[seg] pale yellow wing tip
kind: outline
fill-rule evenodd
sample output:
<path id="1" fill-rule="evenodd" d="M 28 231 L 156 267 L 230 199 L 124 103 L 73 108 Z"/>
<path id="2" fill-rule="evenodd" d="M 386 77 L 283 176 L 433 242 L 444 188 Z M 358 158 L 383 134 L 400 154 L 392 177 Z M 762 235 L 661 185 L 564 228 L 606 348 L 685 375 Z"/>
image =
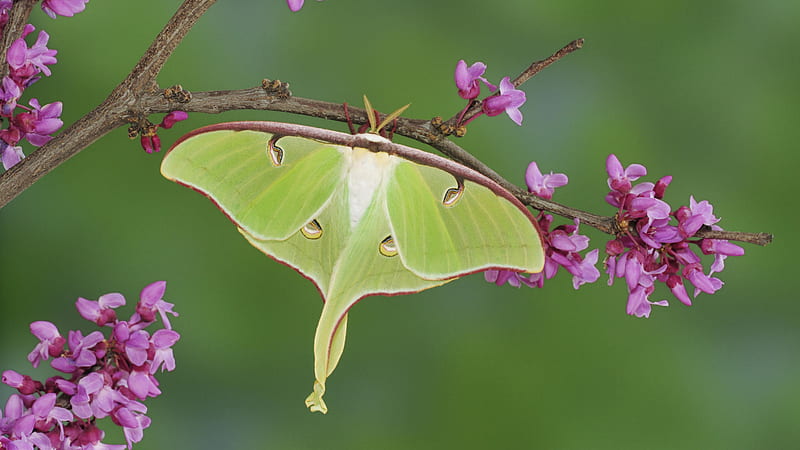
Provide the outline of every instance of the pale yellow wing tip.
<path id="1" fill-rule="evenodd" d="M 311 412 L 321 412 L 322 414 L 326 414 L 328 410 L 326 405 L 322 397 L 325 391 L 325 387 L 316 380 L 314 383 L 314 391 L 306 398 L 305 403 Z"/>

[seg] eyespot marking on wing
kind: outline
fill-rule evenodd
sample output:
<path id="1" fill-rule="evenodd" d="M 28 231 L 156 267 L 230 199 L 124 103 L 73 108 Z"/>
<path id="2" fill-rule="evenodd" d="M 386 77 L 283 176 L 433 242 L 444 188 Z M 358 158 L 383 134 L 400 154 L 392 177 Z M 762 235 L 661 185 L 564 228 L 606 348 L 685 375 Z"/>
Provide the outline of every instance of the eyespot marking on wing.
<path id="1" fill-rule="evenodd" d="M 277 145 L 277 141 L 281 136 L 274 135 L 268 142 L 267 145 L 267 154 L 273 166 L 280 167 L 282 163 L 284 156 L 284 151 L 281 147 Z"/>
<path id="2" fill-rule="evenodd" d="M 300 230 L 304 237 L 311 240 L 319 239 L 323 235 L 323 230 L 321 226 L 318 221 L 315 219 L 303 226 Z"/>
<path id="3" fill-rule="evenodd" d="M 391 235 L 389 235 L 380 243 L 379 247 L 379 251 L 381 255 L 388 257 L 392 257 L 397 255 L 398 251 L 394 241 Z"/>
<path id="4" fill-rule="evenodd" d="M 442 202 L 444 206 L 449 207 L 453 206 L 462 196 L 464 191 L 464 183 L 462 179 L 456 177 L 457 184 L 457 188 L 448 188 L 444 195 Z"/>

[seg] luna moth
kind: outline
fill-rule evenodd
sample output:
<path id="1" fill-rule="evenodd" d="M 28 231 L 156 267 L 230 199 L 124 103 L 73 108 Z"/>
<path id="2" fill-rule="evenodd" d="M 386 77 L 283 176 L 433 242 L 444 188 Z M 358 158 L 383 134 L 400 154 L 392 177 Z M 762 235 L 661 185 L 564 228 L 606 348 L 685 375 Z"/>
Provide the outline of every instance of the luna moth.
<path id="1" fill-rule="evenodd" d="M 328 412 L 323 398 L 327 378 L 336 367 L 344 348 L 348 309 L 365 296 L 407 294 L 438 286 L 464 275 L 489 269 L 505 269 L 532 273 L 541 271 L 545 259 L 536 219 L 513 195 L 480 173 L 445 158 L 395 143 L 372 133 L 352 135 L 306 126 L 269 122 L 234 122 L 206 126 L 181 137 L 165 155 L 160 171 L 167 178 L 204 194 L 222 210 L 251 244 L 270 257 L 295 269 L 314 283 L 325 301 L 313 341 L 315 384 L 305 403 L 313 411 Z"/>

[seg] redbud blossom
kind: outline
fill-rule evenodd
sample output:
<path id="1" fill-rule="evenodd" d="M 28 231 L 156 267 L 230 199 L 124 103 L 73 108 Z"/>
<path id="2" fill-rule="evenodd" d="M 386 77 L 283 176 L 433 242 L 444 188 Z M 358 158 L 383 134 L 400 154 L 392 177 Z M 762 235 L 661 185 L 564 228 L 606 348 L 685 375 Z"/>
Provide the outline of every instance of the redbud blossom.
<path id="1" fill-rule="evenodd" d="M 76 302 L 76 307 L 83 318 L 87 320 L 95 322 L 99 326 L 103 326 L 110 322 L 116 322 L 116 314 L 114 309 L 124 305 L 125 303 L 125 297 L 118 293 L 109 293 L 99 297 L 97 301 L 93 301 L 80 297 Z"/>
<path id="2" fill-rule="evenodd" d="M 682 206 L 674 210 L 662 200 L 665 190 L 672 180 L 671 176 L 663 177 L 656 183 L 643 182 L 633 186 L 633 182 L 647 173 L 645 166 L 634 163 L 625 169 L 613 153 L 607 159 L 608 185 L 611 189 L 606 198 L 607 202 L 618 209 L 616 216 L 621 231 L 620 235 L 606 245 L 606 272 L 609 276 L 609 285 L 616 278 L 625 278 L 629 294 L 626 313 L 640 317 L 649 317 L 652 305 L 668 306 L 666 300 L 650 301 L 649 296 L 654 294 L 656 282 L 665 283 L 674 296 L 687 306 L 692 304 L 684 283 L 688 280 L 695 288 L 694 297 L 701 292 L 711 294 L 722 288 L 722 281 L 711 275 L 724 269 L 724 260 L 727 256 L 742 255 L 745 250 L 724 240 L 706 239 L 691 239 L 703 227 L 720 230 L 716 223 L 720 220 L 713 215 L 713 207 L 706 201 L 698 202 L 691 196 L 689 206 Z M 704 271 L 701 259 L 691 248 L 692 244 L 697 245 L 704 254 L 714 254 L 714 260 L 707 275 Z"/>
<path id="3" fill-rule="evenodd" d="M 146 322 L 153 322 L 156 312 L 158 312 L 167 330 L 172 328 L 167 313 L 177 317 L 179 315 L 172 310 L 174 304 L 164 301 L 163 296 L 165 292 L 166 285 L 166 281 L 157 281 L 145 287 L 140 294 L 140 301 L 137 305 L 136 310 L 131 322 L 135 324 L 139 320 Z M 139 329 L 134 324 L 133 329 Z"/>
<path id="4" fill-rule="evenodd" d="M 70 331 L 66 340 L 52 323 L 43 321 L 31 323 L 31 331 L 40 341 L 29 358 L 35 367 L 41 360 L 55 357 L 50 366 L 68 375 L 51 377 L 44 384 L 11 370 L 3 372 L 1 382 L 19 391 L 10 397 L 0 418 L 0 449 L 85 449 L 123 450 L 125 445 L 110 445 L 102 443 L 104 433 L 95 424 L 96 420 L 111 416 L 112 422 L 122 427 L 129 448 L 142 439 L 144 430 L 152 421 L 146 416 L 147 408 L 140 400 L 161 394 L 155 375 L 159 368 L 170 371 L 176 367 L 172 347 L 181 336 L 171 329 L 158 329 L 151 335 L 144 329 L 155 322 L 156 314 L 149 314 L 149 320 L 136 313 L 127 322 L 106 313 L 126 303 L 121 293 L 104 294 L 96 301 L 79 298 L 76 304 L 82 316 L 92 322 L 105 321 L 112 329 L 108 338 L 97 330 L 85 336 L 79 331 Z M 172 305 L 163 301 L 165 282 L 157 282 L 144 288 L 137 310 L 172 312 Z"/>
<path id="5" fill-rule="evenodd" d="M 30 376 L 20 374 L 12 370 L 7 370 L 2 373 L 2 383 L 18 390 L 22 395 L 29 395 L 44 389 L 44 388 L 41 382 L 33 380 Z"/>
<path id="6" fill-rule="evenodd" d="M 291 11 L 297 11 L 301 9 L 304 3 L 304 0 L 287 0 L 287 3 Z"/>
<path id="7" fill-rule="evenodd" d="M 540 171 L 536 162 L 531 162 L 526 171 L 525 177 L 526 183 L 530 192 L 539 197 L 545 199 L 551 199 L 555 188 L 563 186 L 568 183 L 568 177 L 564 174 L 551 172 L 544 176 Z"/>
<path id="8" fill-rule="evenodd" d="M 490 83 L 482 76 L 487 66 L 481 62 L 477 62 L 468 67 L 464 60 L 459 60 L 454 73 L 455 83 L 458 89 L 459 96 L 467 100 L 471 100 L 477 98 L 480 93 L 480 82 L 483 82 L 492 92 L 498 88 Z"/>
<path id="9" fill-rule="evenodd" d="M 631 191 L 631 182 L 647 174 L 646 168 L 639 164 L 632 164 L 625 169 L 614 154 L 610 154 L 606 161 L 606 169 L 609 176 L 608 181 L 608 187 L 614 191 L 625 193 Z"/>
<path id="10" fill-rule="evenodd" d="M 669 176 L 665 176 L 658 180 L 653 189 L 655 198 L 662 199 L 664 195 L 665 189 L 668 187 L 672 180 L 672 176 L 667 175 Z"/>
<path id="11" fill-rule="evenodd" d="M 61 351 L 66 340 L 60 334 L 56 326 L 50 322 L 44 321 L 37 321 L 30 324 L 30 329 L 31 333 L 38 338 L 40 342 L 29 355 L 28 359 L 32 364 L 34 368 L 38 367 L 41 360 L 45 360 L 49 357 L 54 357 L 60 355 Z"/>
<path id="12" fill-rule="evenodd" d="M 156 135 L 149 135 L 143 134 L 140 139 L 140 143 L 143 149 L 149 154 L 160 151 L 161 147 L 160 142 L 160 138 Z"/>
<path id="13" fill-rule="evenodd" d="M 9 145 L 4 142 L 0 141 L 0 160 L 4 168 L 8 169 L 15 165 L 24 158 L 24 154 L 21 147 L 17 146 L 13 146 Z"/>
<path id="14" fill-rule="evenodd" d="M 36 73 L 34 68 L 48 76 L 52 75 L 47 65 L 55 64 L 57 61 L 55 57 L 57 51 L 46 48 L 50 36 L 44 31 L 40 31 L 37 39 L 34 45 L 28 48 L 23 36 L 12 43 L 8 50 L 7 57 L 7 62 L 12 70 L 11 75 L 15 80 L 25 78 L 29 78 Z M 23 87 L 27 87 L 30 83 L 22 83 Z"/>
<path id="15" fill-rule="evenodd" d="M 303 6 L 304 4 L 304 0 L 287 0 L 287 3 L 291 11 L 295 12 L 300 10 Z M 316 0 L 319 1 L 323 1 L 321 0 Z"/>
<path id="16" fill-rule="evenodd" d="M 578 233 L 578 219 L 571 225 L 562 225 L 550 230 L 553 219 L 551 215 L 540 213 L 537 220 L 545 251 L 545 260 L 543 269 L 540 273 L 528 274 L 506 270 L 489 270 L 484 273 L 485 279 L 490 282 L 500 285 L 507 283 L 515 287 L 519 287 L 524 284 L 530 287 L 542 287 L 545 279 L 554 278 L 560 266 L 565 268 L 573 277 L 573 285 L 575 289 L 586 283 L 591 283 L 597 280 L 601 274 L 595 266 L 598 260 L 599 250 L 595 249 L 582 256 L 579 252 L 585 250 L 589 243 L 589 238 Z M 552 197 L 555 188 L 566 185 L 568 181 L 566 174 L 554 173 L 542 175 L 536 163 L 532 161 L 526 171 L 526 181 L 529 191 L 536 196 L 548 199 Z"/>
<path id="17" fill-rule="evenodd" d="M 143 149 L 149 154 L 155 152 L 159 152 L 161 148 L 161 142 L 160 138 L 157 134 L 157 130 L 160 128 L 168 129 L 175 125 L 177 122 L 188 119 L 188 113 L 181 111 L 172 111 L 164 116 L 161 122 L 155 126 L 151 126 L 147 129 L 140 132 L 141 134 L 140 143 Z"/>
<path id="18" fill-rule="evenodd" d="M 13 115 L 13 111 L 17 106 L 17 101 L 21 95 L 22 91 L 17 83 L 12 79 L 7 76 L 2 79 L 2 86 L 0 86 L 0 100 L 2 103 L 2 111 L 0 111 L 2 116 L 9 117 Z"/>
<path id="19" fill-rule="evenodd" d="M 166 114 L 161 123 L 160 122 L 160 127 L 165 129 L 169 129 L 176 123 L 188 119 L 188 114 L 184 111 L 173 111 L 167 114 Z"/>
<path id="20" fill-rule="evenodd" d="M 14 116 L 11 121 L 11 127 L 19 131 L 21 138 L 24 138 L 34 146 L 41 146 L 48 142 L 53 138 L 51 134 L 60 129 L 63 123 L 59 118 L 62 112 L 62 102 L 55 102 L 42 107 L 35 98 L 29 102 L 32 107 L 29 112 L 23 112 Z"/>
<path id="21" fill-rule="evenodd" d="M 500 114 L 506 112 L 511 119 L 520 126 L 523 118 L 518 108 L 525 103 L 526 99 L 525 92 L 517 89 L 510 81 L 510 77 L 504 77 L 501 81 L 499 86 L 500 94 L 488 97 L 482 102 L 482 111 L 489 116 L 495 116 Z"/>
<path id="22" fill-rule="evenodd" d="M 88 0 L 43 0 L 41 7 L 44 12 L 54 19 L 55 19 L 57 15 L 68 17 L 72 17 L 73 15 L 83 11 Z"/>

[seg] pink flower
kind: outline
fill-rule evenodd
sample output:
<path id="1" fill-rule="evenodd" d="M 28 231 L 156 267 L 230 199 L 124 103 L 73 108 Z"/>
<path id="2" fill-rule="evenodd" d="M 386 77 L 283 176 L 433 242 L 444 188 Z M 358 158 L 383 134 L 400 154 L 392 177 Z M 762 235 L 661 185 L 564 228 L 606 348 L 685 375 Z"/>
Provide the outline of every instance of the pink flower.
<path id="1" fill-rule="evenodd" d="M 72 331 L 69 333 L 70 347 L 75 366 L 88 368 L 94 366 L 98 359 L 98 356 L 102 357 L 104 350 L 96 348 L 97 345 L 104 341 L 105 337 L 100 331 L 93 331 L 84 337 L 80 331 Z"/>
<path id="2" fill-rule="evenodd" d="M 682 275 L 691 282 L 697 288 L 694 295 L 696 297 L 700 291 L 710 294 L 712 294 L 722 287 L 722 281 L 717 278 L 703 274 L 702 267 L 699 263 L 688 264 L 683 270 Z"/>
<path id="3" fill-rule="evenodd" d="M 664 306 L 668 306 L 668 302 L 664 300 L 653 302 L 649 300 L 649 295 L 653 293 L 654 287 L 652 286 L 646 286 L 638 285 L 630 292 L 626 310 L 628 315 L 633 315 L 637 317 L 642 317 L 649 318 L 652 305 Z"/>
<path id="4" fill-rule="evenodd" d="M 129 405 L 116 409 L 112 414 L 113 422 L 122 425 L 129 450 L 133 443 L 139 442 L 143 437 L 143 430 L 150 426 L 151 420 L 144 413 L 148 410 L 140 403 L 131 401 Z"/>
<path id="5" fill-rule="evenodd" d="M 177 122 L 185 120 L 188 118 L 188 114 L 184 111 L 172 111 L 164 116 L 161 122 L 147 130 L 142 130 L 140 142 L 143 149 L 149 154 L 155 152 L 159 152 L 161 148 L 161 143 L 160 138 L 157 134 L 157 130 L 160 128 L 168 129 L 175 125 Z"/>
<path id="6" fill-rule="evenodd" d="M 154 321 L 156 311 L 160 314 L 162 321 L 167 329 L 171 329 L 171 325 L 168 318 L 167 314 L 172 314 L 174 317 L 179 315 L 171 309 L 175 306 L 163 300 L 166 285 L 166 281 L 159 281 L 146 286 L 142 291 L 140 295 L 140 301 L 137 305 L 135 314 L 131 321 L 133 323 L 140 321 L 149 323 Z"/>
<path id="7" fill-rule="evenodd" d="M 169 113 L 165 115 L 160 124 L 160 128 L 169 129 L 176 123 L 188 119 L 188 114 L 184 111 L 177 110 Z"/>
<path id="8" fill-rule="evenodd" d="M 34 68 L 42 72 L 47 76 L 51 75 L 48 65 L 56 64 L 57 60 L 55 57 L 58 51 L 46 48 L 50 36 L 44 31 L 40 31 L 37 39 L 34 45 L 29 48 L 23 37 L 17 39 L 9 48 L 7 55 L 7 61 L 12 70 L 12 78 L 18 79 L 25 78 L 30 79 L 36 72 L 31 71 Z M 23 83 L 23 87 L 27 87 L 28 83 Z"/>
<path id="9" fill-rule="evenodd" d="M 484 272 L 485 281 L 501 286 L 507 283 L 514 287 L 520 287 L 523 282 L 530 287 L 540 287 L 531 281 L 531 277 L 535 276 L 540 274 L 528 274 L 507 270 L 499 270 L 491 269 Z"/>
<path id="10" fill-rule="evenodd" d="M 29 112 L 23 112 L 18 114 L 13 117 L 11 125 L 19 131 L 21 139 L 23 137 L 33 145 L 38 147 L 43 145 L 52 139 L 50 135 L 58 130 L 64 124 L 59 118 L 62 112 L 62 102 L 56 102 L 41 106 L 37 99 L 33 98 L 29 102 L 32 107 Z"/>
<path id="11" fill-rule="evenodd" d="M 573 285 L 574 289 L 578 289 L 582 285 L 586 283 L 592 283 L 598 280 L 600 276 L 599 270 L 595 267 L 598 260 L 599 249 L 594 249 L 586 254 L 583 260 L 573 260 L 573 264 L 564 267 L 573 275 Z"/>
<path id="12" fill-rule="evenodd" d="M 158 383 L 151 373 L 150 370 L 149 364 L 145 364 L 140 370 L 138 369 L 132 371 L 128 379 L 128 386 L 131 392 L 139 399 L 144 399 L 147 397 L 157 397 L 161 392 L 158 388 Z"/>
<path id="13" fill-rule="evenodd" d="M 608 181 L 608 185 L 610 189 L 624 193 L 631 191 L 631 182 L 647 174 L 646 168 L 639 164 L 632 164 L 625 169 L 614 154 L 610 154 L 606 161 L 606 168 L 609 176 Z"/>
<path id="14" fill-rule="evenodd" d="M 125 346 L 126 355 L 132 364 L 136 366 L 142 366 L 148 359 L 148 350 L 150 346 L 150 334 L 143 330 L 138 330 L 131 333 L 128 339 L 124 342 Z"/>
<path id="15" fill-rule="evenodd" d="M 33 380 L 30 376 L 19 374 L 18 372 L 11 370 L 7 370 L 2 373 L 2 382 L 7 385 L 18 390 L 21 394 L 28 395 L 32 394 L 44 388 L 41 382 Z"/>
<path id="16" fill-rule="evenodd" d="M 287 3 L 291 11 L 295 12 L 300 10 L 303 6 L 304 4 L 304 0 L 287 0 Z M 319 1 L 323 1 L 321 0 L 316 0 Z"/>
<path id="17" fill-rule="evenodd" d="M 45 13 L 49 15 L 51 18 L 55 19 L 57 15 L 68 17 L 72 17 L 73 15 L 83 11 L 88 0 L 43 0 L 41 7 Z"/>
<path id="18" fill-rule="evenodd" d="M 17 105 L 17 100 L 21 97 L 22 91 L 17 83 L 12 79 L 7 76 L 2 79 L 2 85 L 0 88 L 0 101 L 2 101 L 2 109 L 1 114 L 6 117 L 10 117 L 13 115 L 13 111 Z"/>
<path id="19" fill-rule="evenodd" d="M 467 100 L 475 99 L 480 93 L 480 82 L 483 82 L 491 91 L 495 91 L 497 87 L 491 84 L 482 76 L 487 66 L 481 62 L 477 62 L 468 67 L 464 60 L 459 60 L 456 67 L 454 76 L 456 85 L 459 92 L 459 96 Z"/>
<path id="20" fill-rule="evenodd" d="M 175 361 L 171 347 L 175 344 L 180 337 L 178 333 L 172 330 L 160 329 L 155 332 L 151 339 L 152 346 L 155 350 L 151 367 L 150 372 L 153 375 L 161 366 L 162 370 L 172 371 L 175 367 Z"/>
<path id="21" fill-rule="evenodd" d="M 143 134 L 141 137 L 140 142 L 143 149 L 149 154 L 156 152 L 159 152 L 161 148 L 160 139 L 158 135 L 149 135 Z"/>
<path id="22" fill-rule="evenodd" d="M 697 216 L 702 217 L 704 225 L 710 226 L 718 222 L 720 219 L 714 216 L 713 211 L 713 207 L 708 201 L 704 200 L 700 202 L 696 202 L 693 196 L 690 196 L 690 202 L 689 209 L 692 216 Z"/>
<path id="23" fill-rule="evenodd" d="M 143 323 L 139 313 L 134 313 L 133 324 L 118 320 L 111 309 L 124 303 L 123 295 L 113 293 L 102 296 L 95 302 L 80 298 L 76 304 L 82 316 L 95 322 L 101 319 L 113 328 L 108 339 L 98 330 L 85 336 L 79 331 L 71 330 L 65 342 L 69 345 L 64 349 L 65 340 L 52 323 L 42 321 L 31 323 L 31 331 L 40 341 L 29 357 L 34 366 L 51 356 L 56 357 L 51 364 L 56 369 L 66 373 L 69 377 L 53 376 L 43 383 L 11 370 L 2 373 L 2 382 L 15 388 L 23 395 L 12 395 L 0 417 L 0 448 L 19 449 L 75 449 L 122 450 L 125 446 L 102 444 L 104 433 L 93 422 L 110 415 L 114 424 L 122 426 L 129 445 L 142 439 L 144 429 L 150 425 L 146 406 L 135 398 L 157 397 L 160 393 L 155 375 L 158 368 L 174 370 L 175 361 L 171 348 L 180 337 L 174 330 L 157 329 L 152 336 L 143 329 L 154 322 Z M 165 282 L 155 282 L 142 291 L 140 305 L 148 309 L 149 314 L 172 312 L 172 305 L 163 301 Z M 59 405 L 68 405 L 72 410 L 56 405 L 56 398 Z"/>
<path id="24" fill-rule="evenodd" d="M 676 275 L 670 275 L 667 279 L 666 283 L 675 297 L 679 299 L 682 303 L 688 306 L 691 306 L 692 302 L 686 290 L 681 277 Z"/>
<path id="25" fill-rule="evenodd" d="M 599 270 L 595 266 L 598 260 L 599 250 L 595 249 L 582 256 L 578 253 L 588 247 L 589 237 L 578 234 L 578 220 L 576 219 L 573 225 L 561 225 L 550 231 L 549 228 L 552 222 L 552 216 L 542 213 L 539 218 L 539 225 L 545 245 L 545 263 L 542 272 L 531 274 L 516 272 L 508 270 L 489 270 L 484 273 L 485 280 L 500 286 L 506 283 L 518 288 L 523 284 L 529 287 L 543 287 L 544 280 L 553 278 L 560 267 L 564 267 L 573 277 L 573 285 L 576 290 L 583 284 L 595 282 L 600 276 Z"/>
<path id="26" fill-rule="evenodd" d="M 616 216 L 620 232 L 617 237 L 606 245 L 607 256 L 605 263 L 610 285 L 615 277 L 626 279 L 629 296 L 627 313 L 641 317 L 649 317 L 652 305 L 666 305 L 666 301 L 652 302 L 648 298 L 654 291 L 656 282 L 664 283 L 676 298 L 689 307 L 692 303 L 684 283 L 687 279 L 695 288 L 694 297 L 701 292 L 712 294 L 722 287 L 722 281 L 711 275 L 724 269 L 724 260 L 729 256 L 742 255 L 745 250 L 724 240 L 708 239 L 691 239 L 704 226 L 717 230 L 722 230 L 715 224 L 720 220 L 713 215 L 713 206 L 706 201 L 698 202 L 691 196 L 689 206 L 682 206 L 671 212 L 671 206 L 662 200 L 666 189 L 672 180 L 671 176 L 662 177 L 657 183 L 644 182 L 632 185 L 633 181 L 648 173 L 643 165 L 633 164 L 625 169 L 613 153 L 607 159 L 608 184 L 611 190 L 606 197 L 607 202 L 618 209 Z M 700 256 L 692 250 L 691 245 L 697 245 L 704 254 L 715 255 L 707 275 L 704 271 Z"/>
<path id="27" fill-rule="evenodd" d="M 38 338 L 40 342 L 29 355 L 28 359 L 32 364 L 34 368 L 38 366 L 41 360 L 46 360 L 49 356 L 58 357 L 63 351 L 64 344 L 66 343 L 66 339 L 61 336 L 56 326 L 49 322 L 45 321 L 37 321 L 30 324 L 31 333 Z"/>
<path id="28" fill-rule="evenodd" d="M 116 322 L 116 315 L 114 308 L 125 305 L 125 299 L 123 295 L 118 293 L 110 293 L 100 296 L 97 301 L 93 301 L 80 297 L 76 300 L 76 307 L 81 316 L 85 319 L 94 322 L 99 326 L 103 326 L 111 322 Z"/>
<path id="29" fill-rule="evenodd" d="M 724 268 L 724 261 L 729 256 L 742 256 L 745 252 L 743 248 L 726 240 L 716 239 L 703 239 L 700 245 L 702 253 L 706 255 L 715 255 L 715 260 L 711 266 L 710 274 L 717 272 L 721 272 Z"/>
<path id="30" fill-rule="evenodd" d="M 73 411 L 75 415 L 83 419 L 88 419 L 93 416 L 99 419 L 107 416 L 114 406 L 113 396 L 104 376 L 99 372 L 93 372 L 80 379 L 78 385 L 76 394 L 72 396 L 70 403 Z"/>
<path id="31" fill-rule="evenodd" d="M 9 145 L 4 142 L 0 141 L 0 160 L 2 164 L 5 169 L 9 169 L 21 161 L 25 156 L 22 150 L 22 147 Z"/>
<path id="32" fill-rule="evenodd" d="M 524 91 L 518 90 L 510 81 L 510 77 L 504 77 L 501 81 L 499 86 L 500 94 L 491 96 L 483 100 L 482 109 L 488 116 L 495 116 L 505 112 L 516 124 L 521 125 L 523 117 L 518 108 L 526 102 L 526 96 Z"/>
<path id="33" fill-rule="evenodd" d="M 540 198 L 551 199 L 555 188 L 563 186 L 568 183 L 568 177 L 564 174 L 551 172 L 546 175 L 542 175 L 536 162 L 531 162 L 526 170 L 525 179 L 529 191 Z"/>
<path id="34" fill-rule="evenodd" d="M 55 406 L 57 394 L 53 393 L 47 393 L 36 399 L 31 407 L 31 411 L 37 420 L 36 428 L 47 429 L 54 424 L 60 429 L 60 437 L 63 441 L 64 433 L 62 421 L 69 421 L 73 420 L 73 414 L 68 410 L 62 407 Z"/>

